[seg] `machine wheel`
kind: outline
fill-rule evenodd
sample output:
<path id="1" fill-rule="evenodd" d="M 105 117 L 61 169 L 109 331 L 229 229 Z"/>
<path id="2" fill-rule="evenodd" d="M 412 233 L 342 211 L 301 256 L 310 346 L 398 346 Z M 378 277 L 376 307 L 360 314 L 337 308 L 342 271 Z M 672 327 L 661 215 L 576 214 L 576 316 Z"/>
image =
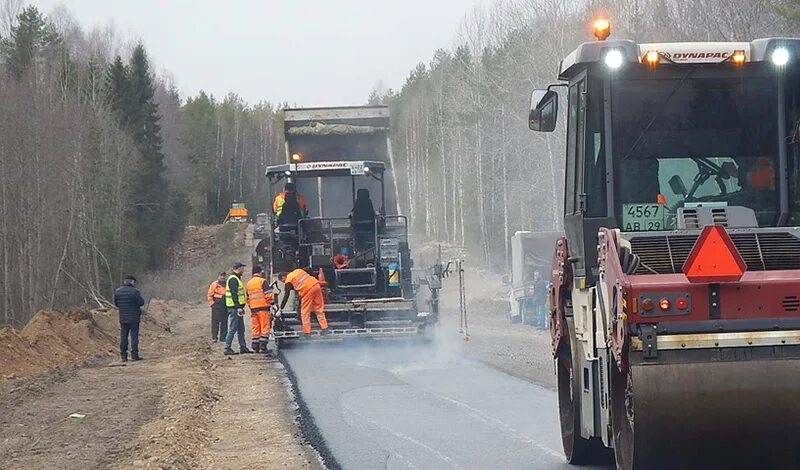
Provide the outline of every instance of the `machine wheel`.
<path id="1" fill-rule="evenodd" d="M 635 453 L 635 433 L 633 384 L 629 374 L 620 372 L 616 363 L 611 366 L 610 378 L 611 392 L 611 408 L 613 436 L 616 464 L 618 470 L 631 470 L 644 468 L 641 463 L 643 459 Z"/>
<path id="2" fill-rule="evenodd" d="M 580 434 L 581 413 L 579 400 L 575 400 L 575 393 L 580 393 L 579 376 L 573 373 L 573 365 L 578 354 L 574 346 L 574 341 L 570 341 L 570 347 L 562 349 L 557 358 L 557 374 L 559 414 L 563 449 L 568 462 L 574 465 L 604 463 L 609 460 L 609 451 L 600 440 L 595 438 L 589 439 L 583 438 Z M 572 320 L 568 320 L 569 331 L 573 331 L 573 325 Z"/>

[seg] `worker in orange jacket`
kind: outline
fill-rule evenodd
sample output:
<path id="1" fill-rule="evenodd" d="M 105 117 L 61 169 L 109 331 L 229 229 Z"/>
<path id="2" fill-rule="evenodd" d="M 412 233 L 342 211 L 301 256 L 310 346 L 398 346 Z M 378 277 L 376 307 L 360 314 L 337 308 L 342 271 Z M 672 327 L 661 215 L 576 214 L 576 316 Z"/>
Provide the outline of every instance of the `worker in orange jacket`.
<path id="1" fill-rule="evenodd" d="M 328 323 L 324 311 L 324 300 L 321 288 L 320 283 L 316 278 L 302 269 L 295 269 L 289 273 L 283 272 L 278 275 L 278 279 L 285 284 L 284 295 L 280 307 L 280 311 L 282 311 L 288 300 L 289 295 L 292 290 L 296 291 L 300 297 L 301 305 L 301 314 L 302 330 L 304 334 L 311 334 L 311 313 L 314 312 L 320 326 L 323 335 L 328 333 Z"/>
<path id="2" fill-rule="evenodd" d="M 253 267 L 253 277 L 246 283 L 247 304 L 251 312 L 251 318 L 252 338 L 251 340 L 252 348 L 256 353 L 261 352 L 265 354 L 270 354 L 267 348 L 270 331 L 270 327 L 271 319 L 269 310 L 273 300 L 272 288 L 264 276 L 263 269 L 259 266 Z"/>
<path id="3" fill-rule="evenodd" d="M 775 189 L 775 171 L 773 167 L 772 162 L 768 157 L 761 156 L 756 159 L 755 166 L 749 170 L 747 178 L 748 178 L 751 188 L 758 191 L 766 191 Z"/>
<path id="4" fill-rule="evenodd" d="M 228 313 L 225 304 L 225 294 L 226 288 L 225 283 L 227 274 L 224 272 L 218 272 L 218 278 L 211 283 L 208 289 L 207 298 L 208 303 L 211 308 L 212 338 L 213 342 L 224 341 L 227 331 L 227 321 Z"/>

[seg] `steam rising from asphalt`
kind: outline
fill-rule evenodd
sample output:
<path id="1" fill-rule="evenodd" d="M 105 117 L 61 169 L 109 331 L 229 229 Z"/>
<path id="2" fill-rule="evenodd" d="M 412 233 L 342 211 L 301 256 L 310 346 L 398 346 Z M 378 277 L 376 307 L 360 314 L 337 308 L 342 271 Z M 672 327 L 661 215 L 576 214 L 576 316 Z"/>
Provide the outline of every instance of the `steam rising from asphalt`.
<path id="1" fill-rule="evenodd" d="M 313 343 L 293 345 L 292 348 L 306 348 L 313 349 L 319 353 L 322 364 L 327 359 L 334 360 L 338 363 L 367 368 L 388 368 L 392 373 L 399 374 L 403 372 L 418 370 L 430 370 L 447 369 L 451 363 L 464 360 L 459 351 L 460 346 L 452 336 L 443 331 L 439 331 L 431 341 L 425 342 L 418 338 L 367 339 L 355 338 L 345 340 L 338 342 Z"/>

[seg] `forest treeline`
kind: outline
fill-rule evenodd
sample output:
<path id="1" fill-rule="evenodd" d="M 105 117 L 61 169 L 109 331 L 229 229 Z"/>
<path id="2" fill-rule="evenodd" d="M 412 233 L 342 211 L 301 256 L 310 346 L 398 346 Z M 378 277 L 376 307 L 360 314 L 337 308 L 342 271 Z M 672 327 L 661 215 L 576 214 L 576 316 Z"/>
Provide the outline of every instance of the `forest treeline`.
<path id="1" fill-rule="evenodd" d="M 284 158 L 280 118 L 276 108 L 267 102 L 250 105 L 234 93 L 219 99 L 202 92 L 182 99 L 168 77 L 155 75 L 144 45 L 124 43 L 111 27 L 87 31 L 81 28 L 63 6 L 47 15 L 16 0 L 0 1 L 0 222 L 0 324 L 20 326 L 38 309 L 89 303 L 105 305 L 124 273 L 139 273 L 159 267 L 170 244 L 179 236 L 186 224 L 221 223 L 233 199 L 247 201 L 254 211 L 266 210 L 269 197 L 263 176 L 264 165 Z"/>
<path id="2" fill-rule="evenodd" d="M 263 176 L 264 166 L 284 160 L 280 103 L 248 103 L 234 93 L 218 98 L 202 92 L 183 98 L 168 75 L 155 74 L 144 45 L 126 42 L 110 27 L 85 30 L 63 6 L 45 14 L 19 0 L 0 0 L 0 257 L 0 323 L 21 326 L 37 309 L 86 303 L 105 304 L 124 273 L 157 269 L 168 247 L 188 224 L 220 223 L 233 200 L 245 201 L 253 213 L 267 210 L 271 198 Z M 580 42 L 590 39 L 588 23 L 600 11 L 613 20 L 614 36 L 656 41 L 751 39 L 755 37 L 798 34 L 798 0 L 580 0 L 501 0 L 474 10 L 465 17 L 453 48 L 437 50 L 428 63 L 419 63 L 398 92 L 374 90 L 368 102 L 391 104 L 393 115 L 392 136 L 403 211 L 410 216 L 412 231 L 429 239 L 459 245 L 496 270 L 508 265 L 508 240 L 515 230 L 559 230 L 563 151 L 559 136 L 534 135 L 525 127 L 531 89 L 552 83 L 560 59 Z"/>
<path id="3" fill-rule="evenodd" d="M 563 134 L 548 135 L 530 132 L 526 126 L 531 91 L 555 82 L 560 60 L 580 43 L 591 40 L 591 20 L 602 15 L 612 21 L 612 37 L 624 37 L 643 42 L 710 41 L 749 41 L 759 37 L 800 35 L 800 0 L 609 0 L 605 1 L 521 0 L 500 0 L 488 6 L 474 9 L 463 21 L 454 48 L 437 50 L 429 62 L 416 65 L 399 91 L 375 89 L 369 97 L 371 103 L 390 103 L 393 115 L 393 148 L 403 186 L 401 195 L 412 226 L 428 238 L 463 246 L 480 261 L 498 270 L 509 265 L 509 239 L 516 230 L 548 231 L 561 229 L 564 151 Z"/>

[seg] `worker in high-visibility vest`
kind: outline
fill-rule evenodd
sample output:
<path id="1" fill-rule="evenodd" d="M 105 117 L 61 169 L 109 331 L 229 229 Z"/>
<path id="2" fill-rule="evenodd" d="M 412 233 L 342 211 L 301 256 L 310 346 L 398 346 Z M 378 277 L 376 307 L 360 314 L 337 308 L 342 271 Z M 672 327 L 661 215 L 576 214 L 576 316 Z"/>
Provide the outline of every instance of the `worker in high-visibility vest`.
<path id="1" fill-rule="evenodd" d="M 233 266 L 232 273 L 228 278 L 226 282 L 226 287 L 225 300 L 228 311 L 228 332 L 226 336 L 226 341 L 224 355 L 232 355 L 237 354 L 232 349 L 232 343 L 234 335 L 236 335 L 239 343 L 239 353 L 244 354 L 254 352 L 247 348 L 244 333 L 244 310 L 246 303 L 246 290 L 241 278 L 245 265 L 240 262 L 236 262 Z"/>
<path id="2" fill-rule="evenodd" d="M 296 189 L 295 183 L 287 182 L 284 187 L 284 190 L 276 195 L 273 201 L 273 212 L 279 221 L 286 221 L 285 219 L 293 219 L 287 221 L 297 224 L 297 219 L 307 217 L 308 215 L 308 210 L 306 202 L 303 196 Z M 294 214 L 284 214 L 284 208 L 289 206 Z"/>
<path id="3" fill-rule="evenodd" d="M 288 273 L 283 272 L 278 275 L 278 279 L 285 284 L 284 295 L 280 307 L 280 311 L 282 311 L 288 300 L 289 295 L 292 290 L 296 291 L 300 297 L 301 305 L 301 314 L 302 330 L 304 334 L 311 334 L 311 313 L 314 312 L 320 326 L 323 335 L 328 333 L 328 323 L 324 311 L 324 300 L 321 288 L 320 283 L 316 278 L 302 269 L 296 269 Z"/>
<path id="4" fill-rule="evenodd" d="M 213 342 L 224 341 L 227 334 L 227 317 L 228 313 L 225 303 L 226 281 L 227 275 L 224 271 L 218 273 L 218 278 L 211 283 L 208 289 L 207 298 L 208 303 L 211 308 L 212 338 Z"/>
<path id="5" fill-rule="evenodd" d="M 265 354 L 270 354 L 267 348 L 270 331 L 270 306 L 273 300 L 273 296 L 272 289 L 268 281 L 264 278 L 263 269 L 259 266 L 253 267 L 253 277 L 246 283 L 247 304 L 251 312 L 251 329 L 252 333 L 251 342 L 251 347 L 256 353 L 261 352 Z"/>

